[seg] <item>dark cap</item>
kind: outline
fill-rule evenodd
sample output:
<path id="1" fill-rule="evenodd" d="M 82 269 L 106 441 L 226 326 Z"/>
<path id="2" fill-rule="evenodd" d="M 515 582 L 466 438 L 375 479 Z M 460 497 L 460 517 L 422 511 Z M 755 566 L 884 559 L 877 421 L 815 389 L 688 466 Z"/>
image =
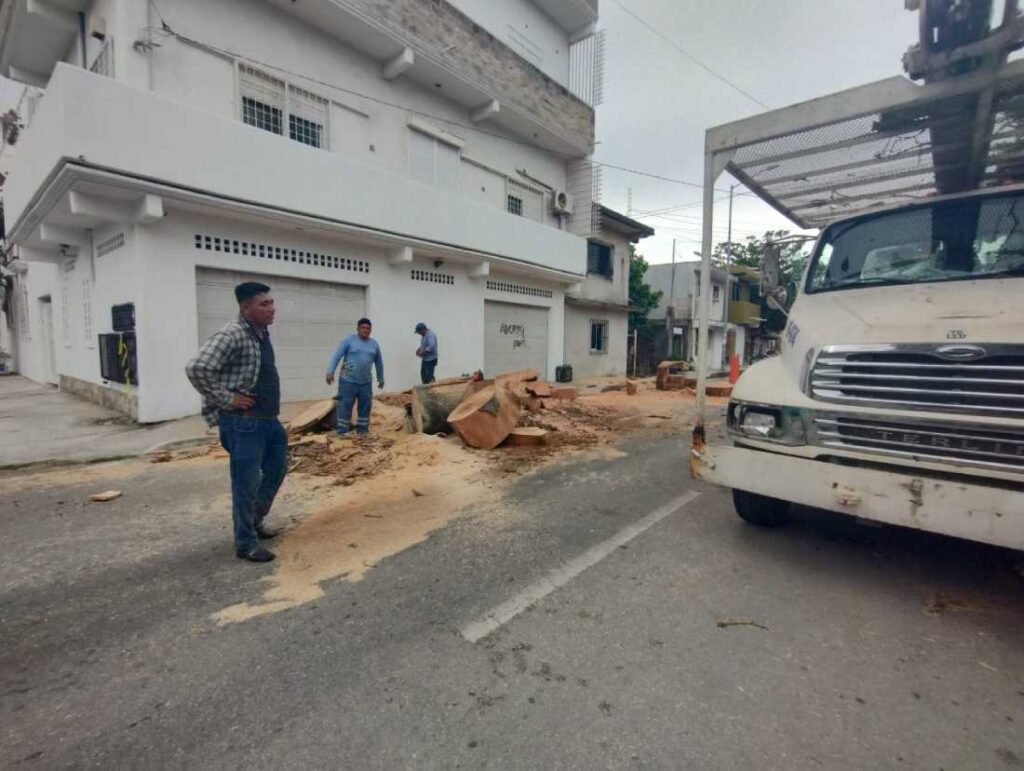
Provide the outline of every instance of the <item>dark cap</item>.
<path id="1" fill-rule="evenodd" d="M 420 322 L 416 324 L 414 331 L 418 333 L 422 330 L 426 330 L 427 328 L 426 324 L 422 322 Z"/>

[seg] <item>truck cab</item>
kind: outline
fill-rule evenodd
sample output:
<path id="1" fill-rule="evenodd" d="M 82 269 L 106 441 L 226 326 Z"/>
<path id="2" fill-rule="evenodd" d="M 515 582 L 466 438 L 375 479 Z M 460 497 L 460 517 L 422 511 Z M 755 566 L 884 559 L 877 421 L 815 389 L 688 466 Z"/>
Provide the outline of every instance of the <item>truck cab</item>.
<path id="1" fill-rule="evenodd" d="M 769 526 L 783 521 L 792 502 L 852 514 L 861 518 L 924 529 L 1020 549 L 1024 547 L 1024 385 L 1024 201 L 1024 185 L 935 198 L 840 219 L 823 228 L 811 254 L 781 342 L 781 354 L 752 365 L 737 382 L 727 412 L 729 447 L 698 449 L 698 476 L 731 488 L 738 515 L 751 522 Z"/>

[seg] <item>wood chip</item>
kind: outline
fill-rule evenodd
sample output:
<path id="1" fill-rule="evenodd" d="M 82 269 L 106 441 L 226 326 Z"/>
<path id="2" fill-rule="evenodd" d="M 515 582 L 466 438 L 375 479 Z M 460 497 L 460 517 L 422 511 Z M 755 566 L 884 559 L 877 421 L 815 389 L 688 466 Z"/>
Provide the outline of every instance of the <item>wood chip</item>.
<path id="1" fill-rule="evenodd" d="M 93 502 L 108 502 L 118 498 L 124 494 L 119 490 L 108 490 L 103 492 L 93 494 L 89 496 L 89 500 Z"/>

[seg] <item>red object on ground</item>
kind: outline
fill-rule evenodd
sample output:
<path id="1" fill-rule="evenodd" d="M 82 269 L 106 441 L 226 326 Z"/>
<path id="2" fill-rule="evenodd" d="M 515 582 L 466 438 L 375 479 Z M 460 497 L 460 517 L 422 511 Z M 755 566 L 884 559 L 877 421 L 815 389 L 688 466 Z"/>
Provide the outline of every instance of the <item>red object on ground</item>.
<path id="1" fill-rule="evenodd" d="M 739 357 L 737 353 L 733 353 L 730 358 L 730 367 L 729 382 L 734 385 L 738 380 L 740 373 Z"/>

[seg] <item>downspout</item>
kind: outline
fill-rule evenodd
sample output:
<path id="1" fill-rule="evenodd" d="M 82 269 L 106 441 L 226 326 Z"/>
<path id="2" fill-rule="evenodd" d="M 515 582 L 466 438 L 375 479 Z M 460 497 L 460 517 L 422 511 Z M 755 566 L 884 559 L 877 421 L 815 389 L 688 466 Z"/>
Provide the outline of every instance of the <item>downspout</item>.
<path id="1" fill-rule="evenodd" d="M 78 18 L 79 38 L 81 54 L 81 65 L 83 69 L 88 69 L 86 46 L 86 20 L 84 11 L 77 14 Z"/>

